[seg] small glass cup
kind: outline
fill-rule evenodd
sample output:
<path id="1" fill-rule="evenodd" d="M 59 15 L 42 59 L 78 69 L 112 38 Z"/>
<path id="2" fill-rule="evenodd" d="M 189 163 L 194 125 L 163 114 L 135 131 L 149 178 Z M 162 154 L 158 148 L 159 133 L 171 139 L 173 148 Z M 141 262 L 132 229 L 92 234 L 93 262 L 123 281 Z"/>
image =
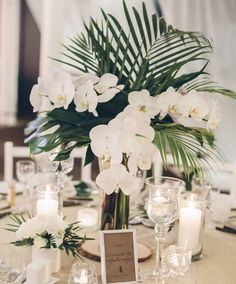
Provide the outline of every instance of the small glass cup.
<path id="1" fill-rule="evenodd" d="M 34 215 L 41 214 L 57 214 L 61 215 L 62 213 L 62 209 L 63 199 L 62 192 L 58 186 L 54 184 L 42 184 L 44 185 L 40 185 L 35 188 L 34 205 Z"/>
<path id="2" fill-rule="evenodd" d="M 219 193 L 217 194 L 216 194 L 214 199 L 212 200 L 211 207 L 211 216 L 213 221 L 216 222 L 223 224 L 227 221 L 229 217 L 232 204 L 232 196 L 228 194 L 225 194 Z"/>
<path id="3" fill-rule="evenodd" d="M 23 283 L 23 282 L 25 279 L 26 266 L 25 262 L 23 258 L 17 257 L 12 255 L 11 257 L 1 257 L 0 260 L 0 281 L 2 284 L 13 283 Z"/>
<path id="4" fill-rule="evenodd" d="M 170 245 L 164 252 L 164 257 L 163 257 L 166 262 L 168 267 L 171 274 L 179 276 L 180 274 L 181 276 L 183 275 L 188 271 L 191 263 L 191 260 L 192 254 L 190 250 L 187 250 L 182 247 L 174 246 L 176 245 Z"/>
<path id="5" fill-rule="evenodd" d="M 180 246 L 187 250 L 191 250 L 192 254 L 192 261 L 198 260 L 202 258 L 203 240 L 203 236 L 205 221 L 205 213 L 207 201 L 202 194 L 188 192 L 184 192 L 186 193 L 181 194 L 179 200 L 179 215 L 178 238 L 178 246 Z"/>
<path id="6" fill-rule="evenodd" d="M 210 198 L 211 186 L 208 181 L 203 179 L 199 177 L 194 177 L 192 181 L 192 192 L 200 195 L 205 199 L 209 200 Z"/>
<path id="7" fill-rule="evenodd" d="M 31 203 L 32 205 L 33 195 L 33 191 L 30 189 L 32 189 L 29 184 L 36 171 L 36 167 L 34 162 L 30 160 L 21 160 L 16 162 L 16 173 L 18 181 L 24 184 L 24 190 L 23 195 L 24 193 L 24 204 L 22 204 L 22 208 L 20 208 L 24 211 L 25 210 L 31 211 L 32 210 Z"/>
<path id="8" fill-rule="evenodd" d="M 68 284 L 97 284 L 97 276 L 95 268 L 96 267 L 92 264 L 87 263 L 83 262 L 76 262 L 78 263 L 74 263 L 70 272 L 68 280 Z"/>

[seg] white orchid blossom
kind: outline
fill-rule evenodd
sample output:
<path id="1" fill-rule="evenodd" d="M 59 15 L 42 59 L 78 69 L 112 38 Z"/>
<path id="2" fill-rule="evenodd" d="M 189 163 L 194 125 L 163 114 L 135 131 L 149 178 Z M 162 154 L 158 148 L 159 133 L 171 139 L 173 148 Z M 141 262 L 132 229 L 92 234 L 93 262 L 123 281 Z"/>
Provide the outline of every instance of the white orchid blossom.
<path id="1" fill-rule="evenodd" d="M 176 92 L 174 88 L 173 87 L 169 87 L 167 90 L 156 97 L 156 103 L 160 111 L 160 113 L 159 118 L 162 119 L 168 114 L 175 114 L 179 112 L 178 107 L 178 103 L 182 96 L 180 93 Z"/>
<path id="2" fill-rule="evenodd" d="M 30 95 L 29 100 L 30 98 L 30 102 L 33 107 L 33 112 L 35 112 L 39 111 L 41 106 L 43 102 L 43 91 L 41 78 L 39 76 L 38 80 L 38 84 L 35 84 L 32 89 Z"/>
<path id="3" fill-rule="evenodd" d="M 74 99 L 74 102 L 76 106 L 76 111 L 81 112 L 87 111 L 92 112 L 96 117 L 97 115 L 96 109 L 98 101 L 97 99 L 97 95 L 94 89 L 93 81 L 89 79 L 89 80 L 85 82 L 84 81 L 82 85 L 78 85 L 78 87 L 77 87 Z"/>
<path id="4" fill-rule="evenodd" d="M 104 74 L 100 79 L 95 74 L 85 73 L 74 81 L 75 86 L 76 88 L 76 92 L 74 100 L 76 107 L 76 111 L 81 112 L 88 111 L 92 113 L 96 116 L 98 115 L 96 110 L 98 103 L 102 103 L 106 102 L 110 100 L 119 92 L 123 89 L 124 85 L 120 85 L 116 86 L 118 79 L 115 75 L 108 73 Z"/>
<path id="5" fill-rule="evenodd" d="M 117 85 L 118 81 L 118 77 L 113 74 L 109 73 L 105 73 L 100 79 L 98 83 L 98 84 L 95 85 L 95 89 L 98 93 L 99 94 L 98 98 L 98 102 L 101 103 L 102 103 L 106 102 L 110 100 L 118 93 L 124 88 L 124 85 Z"/>
<path id="6" fill-rule="evenodd" d="M 126 109 L 124 111 L 118 114 L 116 118 L 112 120 L 109 124 L 112 125 L 116 130 L 117 128 L 117 133 L 119 133 L 119 143 L 123 153 L 131 153 L 136 146 L 136 145 L 139 141 L 140 140 L 147 140 L 151 142 L 153 141 L 155 134 L 155 132 L 153 128 L 149 125 L 150 121 L 150 119 L 146 119 L 147 117 L 142 115 L 142 113 L 140 117 L 140 113 L 136 110 L 135 110 L 131 112 Z M 135 117 L 139 119 L 136 120 Z M 134 114 L 136 113 L 137 115 Z"/>
<path id="7" fill-rule="evenodd" d="M 103 163 L 107 162 L 112 164 L 115 163 L 121 163 L 122 159 L 122 152 L 120 148 L 119 139 L 119 135 L 115 126 L 114 128 L 113 125 L 98 125 L 91 130 L 89 135 L 91 140 L 91 148 L 94 154 L 101 159 Z"/>
<path id="8" fill-rule="evenodd" d="M 116 116 L 122 119 L 129 117 L 136 121 L 138 123 L 143 124 L 150 125 L 151 119 L 146 113 L 139 111 L 131 106 L 132 105 L 127 105 L 124 110 Z"/>
<path id="9" fill-rule="evenodd" d="M 99 81 L 99 77 L 96 76 L 96 75 L 89 73 L 84 73 L 84 74 L 80 76 L 74 80 L 74 84 L 76 89 L 80 86 L 85 85 L 88 81 L 92 81 L 93 84 L 95 84 Z"/>
<path id="10" fill-rule="evenodd" d="M 67 72 L 63 70 L 54 68 L 56 69 L 54 69 L 50 70 L 52 71 L 46 75 L 47 76 L 41 78 L 42 82 L 43 95 L 46 95 L 53 104 L 55 108 L 59 108 L 63 107 L 63 108 L 67 109 L 69 105 L 72 101 L 74 97 L 75 93 L 75 89 L 74 84 L 73 84 L 71 75 Z"/>
<path id="11" fill-rule="evenodd" d="M 159 113 L 159 109 L 156 103 L 156 99 L 150 95 L 149 91 L 144 89 L 145 90 L 139 91 L 135 91 L 130 93 L 128 97 L 128 101 L 130 105 L 130 107 L 138 111 L 147 115 L 149 116 L 147 117 L 153 117 Z"/>
<path id="12" fill-rule="evenodd" d="M 136 174 L 138 169 L 143 170 L 148 170 L 152 167 L 151 166 L 155 161 L 158 155 L 158 151 L 155 145 L 152 143 L 146 140 L 139 142 L 135 149 L 134 150 L 130 155 L 128 159 L 128 168 L 131 173 L 135 175 Z"/>
<path id="13" fill-rule="evenodd" d="M 214 100 L 213 99 L 212 104 L 210 110 L 208 119 L 207 124 L 207 128 L 209 131 L 217 128 L 221 119 L 221 112 L 218 101 Z"/>
<path id="14" fill-rule="evenodd" d="M 104 190 L 107 195 L 112 194 L 113 192 L 117 192 L 120 188 L 126 196 L 133 192 L 139 189 L 140 185 L 140 181 L 139 178 L 135 177 L 130 173 L 129 173 L 124 165 L 120 164 L 113 164 L 110 169 L 107 169 L 103 171 L 97 176 L 96 181 L 97 185 L 102 189 Z"/>
<path id="15" fill-rule="evenodd" d="M 203 95 L 194 90 L 192 90 L 186 95 L 182 96 L 181 100 L 179 101 L 178 106 L 179 111 L 183 116 L 187 117 L 189 116 L 198 121 L 199 120 L 205 119 L 209 114 L 209 104 L 207 98 Z"/>

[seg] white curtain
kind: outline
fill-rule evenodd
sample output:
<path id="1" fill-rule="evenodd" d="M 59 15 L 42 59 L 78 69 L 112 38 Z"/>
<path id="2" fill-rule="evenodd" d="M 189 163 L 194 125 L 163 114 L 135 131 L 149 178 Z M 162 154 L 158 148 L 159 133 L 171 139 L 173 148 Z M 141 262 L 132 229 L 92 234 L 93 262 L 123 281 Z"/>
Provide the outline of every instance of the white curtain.
<path id="1" fill-rule="evenodd" d="M 0 3 L 0 125 L 14 125 L 16 121 L 17 104 L 18 84 L 18 78 L 19 44 L 20 22 L 20 0 L 1 0 Z"/>

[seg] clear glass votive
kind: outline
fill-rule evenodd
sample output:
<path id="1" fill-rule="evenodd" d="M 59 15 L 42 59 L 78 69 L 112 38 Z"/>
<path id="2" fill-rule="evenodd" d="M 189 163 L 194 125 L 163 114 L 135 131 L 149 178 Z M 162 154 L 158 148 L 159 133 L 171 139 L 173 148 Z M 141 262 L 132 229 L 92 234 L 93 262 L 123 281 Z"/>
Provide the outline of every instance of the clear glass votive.
<path id="1" fill-rule="evenodd" d="M 84 262 L 76 262 L 78 263 L 74 263 L 71 269 L 68 280 L 68 284 L 97 284 L 97 276 L 95 266 L 92 264 Z"/>
<path id="2" fill-rule="evenodd" d="M 203 236 L 205 221 L 205 215 L 207 200 L 200 194 L 188 192 L 184 192 L 186 193 L 181 194 L 179 200 L 179 214 L 178 237 L 178 246 L 182 247 L 186 250 L 191 250 L 192 254 L 192 261 L 198 260 L 202 258 L 203 240 Z"/>
<path id="3" fill-rule="evenodd" d="M 212 215 L 211 216 L 213 221 L 216 222 L 223 224 L 227 221 L 230 215 L 231 208 L 232 204 L 232 196 L 228 194 L 217 193 L 212 201 L 211 206 L 211 211 Z"/>
<path id="4" fill-rule="evenodd" d="M 164 259 L 168 267 L 171 274 L 176 275 L 184 275 L 189 269 L 191 262 L 192 253 L 191 250 L 187 250 L 182 247 L 174 246 L 176 245 L 170 245 L 164 252 Z"/>
<path id="5" fill-rule="evenodd" d="M 40 185 L 35 188 L 34 199 L 34 215 L 41 214 L 61 214 L 62 206 L 62 201 L 63 199 L 62 192 L 58 186 L 52 183 L 48 184 L 46 184 Z"/>
<path id="6" fill-rule="evenodd" d="M 210 198 L 211 185 L 210 185 L 208 181 L 203 179 L 199 177 L 194 177 L 192 181 L 192 193 L 195 193 L 201 195 L 203 199 L 209 200 Z"/>

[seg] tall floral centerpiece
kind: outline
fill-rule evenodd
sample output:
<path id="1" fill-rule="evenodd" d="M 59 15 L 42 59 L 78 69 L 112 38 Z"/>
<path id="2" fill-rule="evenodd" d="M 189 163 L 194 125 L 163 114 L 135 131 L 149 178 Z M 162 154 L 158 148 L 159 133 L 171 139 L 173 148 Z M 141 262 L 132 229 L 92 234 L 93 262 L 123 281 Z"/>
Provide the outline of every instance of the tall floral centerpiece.
<path id="1" fill-rule="evenodd" d="M 129 211 L 129 194 L 139 188 L 139 181 L 136 177 L 137 170 L 149 170 L 155 162 L 158 150 L 165 165 L 167 150 L 171 153 L 177 166 L 182 165 L 187 174 L 192 171 L 199 173 L 203 163 L 209 163 L 210 159 L 219 158 L 219 152 L 216 148 L 213 131 L 220 121 L 220 110 L 216 93 L 235 98 L 236 93 L 215 84 L 206 70 L 209 60 L 209 56 L 213 51 L 212 43 L 203 33 L 180 31 L 166 24 L 164 19 L 155 14 L 148 15 L 144 2 L 140 14 L 135 7 L 129 9 L 125 1 L 123 3 L 124 13 L 128 26 L 128 30 L 124 29 L 115 17 L 102 11 L 102 20 L 98 22 L 91 17 L 89 24 L 84 25 L 86 31 L 71 39 L 70 45 L 64 47 L 65 61 L 60 61 L 78 71 L 79 75 L 73 76 L 65 70 L 54 69 L 47 76 L 39 78 L 30 95 L 30 100 L 35 112 L 41 110 L 42 103 L 48 106 L 47 111 L 41 112 L 35 121 L 30 122 L 26 129 L 27 138 L 33 155 L 45 151 L 52 151 L 60 146 L 60 150 L 54 160 L 61 161 L 68 158 L 73 149 L 79 147 L 87 147 L 86 165 L 98 156 L 101 166 L 101 171 L 96 180 L 97 184 L 105 192 L 101 229 L 114 229 L 127 228 Z"/>

